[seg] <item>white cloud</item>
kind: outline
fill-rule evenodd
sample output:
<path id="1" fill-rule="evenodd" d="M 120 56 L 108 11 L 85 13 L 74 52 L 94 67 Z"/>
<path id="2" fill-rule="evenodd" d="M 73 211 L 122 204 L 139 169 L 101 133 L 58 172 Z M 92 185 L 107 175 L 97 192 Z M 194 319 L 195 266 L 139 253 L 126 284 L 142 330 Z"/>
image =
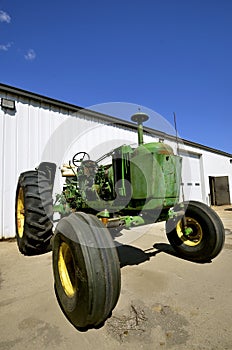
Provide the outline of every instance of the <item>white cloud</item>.
<path id="1" fill-rule="evenodd" d="M 8 43 L 6 44 L 0 44 L 0 51 L 8 51 L 9 49 L 12 45 L 12 43 Z"/>
<path id="2" fill-rule="evenodd" d="M 11 18 L 10 15 L 3 11 L 0 11 L 0 22 L 4 22 L 9 23 L 11 22 Z"/>
<path id="3" fill-rule="evenodd" d="M 31 61 L 35 59 L 36 58 L 36 54 L 34 50 L 33 49 L 29 49 L 25 55 L 24 56 L 26 60 Z"/>

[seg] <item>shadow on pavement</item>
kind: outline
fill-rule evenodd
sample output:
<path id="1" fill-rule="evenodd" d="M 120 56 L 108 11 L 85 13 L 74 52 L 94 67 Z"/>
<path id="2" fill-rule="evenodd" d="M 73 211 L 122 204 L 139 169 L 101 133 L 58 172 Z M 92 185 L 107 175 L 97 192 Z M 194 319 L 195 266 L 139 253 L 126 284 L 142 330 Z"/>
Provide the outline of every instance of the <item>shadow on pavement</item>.
<path id="1" fill-rule="evenodd" d="M 182 256 L 178 255 L 178 254 L 170 244 L 162 243 L 155 243 L 153 247 L 157 249 L 157 252 L 163 252 L 169 255 L 171 255 L 179 259 L 195 263 L 200 264 L 204 264 L 213 262 L 211 261 L 213 260 L 203 261 L 195 261 L 195 260 L 190 258 L 186 258 Z"/>
<path id="2" fill-rule="evenodd" d="M 153 257 L 157 255 L 160 251 L 147 252 L 135 247 L 127 245 L 119 245 L 118 247 L 117 245 L 117 250 L 121 268 L 127 266 L 139 265 L 140 264 L 146 261 L 149 261 L 151 257 Z"/>
<path id="3" fill-rule="evenodd" d="M 117 250 L 121 268 L 128 266 L 138 265 L 145 262 L 150 260 L 151 257 L 155 257 L 156 255 L 160 253 L 164 253 L 175 257 L 182 260 L 188 261 L 199 264 L 211 263 L 212 261 L 211 260 L 203 262 L 197 262 L 189 258 L 189 259 L 183 257 L 177 254 L 177 253 L 170 244 L 164 243 L 155 243 L 152 248 L 142 251 L 144 250 L 128 245 L 121 245 L 117 246 Z M 156 251 L 153 250 L 156 249 Z"/>
<path id="4" fill-rule="evenodd" d="M 140 264 L 150 260 L 151 257 L 155 257 L 158 254 L 162 252 L 173 256 L 178 257 L 177 253 L 175 251 L 170 244 L 162 243 L 156 243 L 152 248 L 142 251 L 144 250 L 128 245 L 121 245 L 117 246 L 117 250 L 121 268 L 127 266 L 139 265 Z M 156 251 L 153 250 L 156 249 Z"/>

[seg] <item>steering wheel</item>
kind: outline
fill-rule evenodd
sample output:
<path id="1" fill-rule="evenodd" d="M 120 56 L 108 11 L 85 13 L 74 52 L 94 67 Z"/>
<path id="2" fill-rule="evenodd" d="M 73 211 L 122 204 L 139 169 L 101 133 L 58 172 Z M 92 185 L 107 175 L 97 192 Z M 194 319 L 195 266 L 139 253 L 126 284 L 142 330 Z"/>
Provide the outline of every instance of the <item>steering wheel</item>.
<path id="1" fill-rule="evenodd" d="M 79 152 L 77 153 L 73 156 L 72 161 L 73 165 L 77 167 L 85 160 L 90 160 L 90 157 L 88 153 L 84 152 Z"/>

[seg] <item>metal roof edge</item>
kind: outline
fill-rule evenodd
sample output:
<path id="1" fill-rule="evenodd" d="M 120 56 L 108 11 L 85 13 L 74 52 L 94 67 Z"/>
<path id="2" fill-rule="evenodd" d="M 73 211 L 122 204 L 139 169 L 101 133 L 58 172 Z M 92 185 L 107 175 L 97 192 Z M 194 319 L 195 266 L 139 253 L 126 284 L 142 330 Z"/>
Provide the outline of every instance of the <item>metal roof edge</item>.
<path id="1" fill-rule="evenodd" d="M 66 102 L 65 102 L 52 98 L 39 94 L 25 90 L 20 88 L 11 86 L 6 84 L 0 83 L 0 90 L 8 93 L 15 94 L 32 99 L 36 101 L 42 102 L 54 105 L 58 107 L 71 110 L 75 112 L 79 112 L 80 113 L 84 111 L 87 115 L 97 118 L 116 125 L 126 127 L 136 131 L 137 125 L 128 121 L 123 120 L 117 117 L 111 116 L 82 107 Z M 225 156 L 232 158 L 232 154 L 204 145 L 191 141 L 180 138 L 178 140 L 186 145 L 197 148 L 200 148 L 210 152 L 216 153 Z M 144 126 L 144 132 L 158 136 L 176 142 L 176 137 L 161 131 L 153 129 L 149 127 Z"/>
<path id="2" fill-rule="evenodd" d="M 228 158 L 232 158 L 232 154 L 229 153 L 221 150 L 215 149 L 215 148 L 204 145 L 202 145 L 202 144 L 187 140 L 183 139 L 182 138 L 183 143 L 190 146 L 197 148 L 200 148 L 206 151 L 219 154 L 225 156 L 230 157 Z"/>
<path id="3" fill-rule="evenodd" d="M 0 91 L 2 91 L 13 94 L 19 95 L 25 97 L 29 99 L 54 105 L 55 106 L 73 111 L 74 112 L 79 112 L 79 113 L 83 112 L 88 115 L 97 118 L 99 118 L 110 123 L 113 123 L 117 125 L 126 126 L 135 129 L 137 128 L 136 124 L 121 119 L 113 116 L 106 115 L 106 114 L 91 110 L 87 108 L 82 107 L 66 102 L 65 102 L 52 98 L 39 94 L 22 89 L 17 87 L 13 87 L 2 83 L 0 83 Z"/>

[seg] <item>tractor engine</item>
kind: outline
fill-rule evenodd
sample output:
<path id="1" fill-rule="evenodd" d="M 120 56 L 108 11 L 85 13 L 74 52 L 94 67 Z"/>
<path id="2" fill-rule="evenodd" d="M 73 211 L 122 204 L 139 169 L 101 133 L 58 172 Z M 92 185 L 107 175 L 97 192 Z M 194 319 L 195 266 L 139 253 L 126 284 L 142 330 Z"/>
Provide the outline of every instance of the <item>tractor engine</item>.
<path id="1" fill-rule="evenodd" d="M 72 211 L 83 210 L 95 214 L 104 210 L 111 212 L 123 212 L 124 215 L 130 213 L 137 215 L 142 211 L 167 210 L 178 202 L 181 177 L 181 157 L 173 155 L 173 150 L 169 145 L 159 142 L 143 143 L 143 138 L 142 121 L 146 120 L 147 116 L 142 113 L 137 113 L 131 119 L 138 122 L 138 139 L 139 143 L 138 147 L 134 148 L 129 145 L 123 145 L 102 156 L 98 161 L 92 161 L 86 152 L 79 152 L 73 157 L 72 166 L 71 162 L 62 168 L 62 175 L 66 177 L 66 181 L 63 192 L 58 199 L 61 204 L 66 203 L 65 213 L 68 206 Z M 100 165 L 101 161 L 110 156 L 111 159 L 110 163 L 106 165 Z"/>

